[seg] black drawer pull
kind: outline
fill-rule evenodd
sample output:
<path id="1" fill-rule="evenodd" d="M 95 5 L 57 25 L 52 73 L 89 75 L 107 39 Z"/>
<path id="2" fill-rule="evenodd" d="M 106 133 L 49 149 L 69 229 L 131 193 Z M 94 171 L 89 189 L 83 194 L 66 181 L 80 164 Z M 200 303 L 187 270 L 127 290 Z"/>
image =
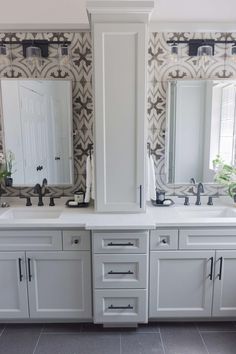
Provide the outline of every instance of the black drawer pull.
<path id="1" fill-rule="evenodd" d="M 127 306 L 115 306 L 111 305 L 107 308 L 110 309 L 114 309 L 112 310 L 119 309 L 133 309 L 133 305 L 132 307 L 130 304 Z"/>
<path id="2" fill-rule="evenodd" d="M 223 261 L 223 257 L 220 257 L 219 261 L 220 259 L 220 267 L 219 274 L 218 275 L 220 281 L 222 278 L 222 273 Z"/>
<path id="3" fill-rule="evenodd" d="M 209 260 L 211 261 L 211 267 L 209 276 L 210 280 L 213 280 L 213 263 L 214 259 L 212 256 Z"/>
<path id="4" fill-rule="evenodd" d="M 111 246 L 119 246 L 117 247 L 122 246 L 134 246 L 134 244 L 130 242 L 126 243 L 115 243 L 111 242 L 106 245 Z"/>
<path id="5" fill-rule="evenodd" d="M 129 270 L 130 271 L 124 272 L 119 272 L 109 271 L 108 274 L 113 275 L 132 275 L 135 273 L 133 272 Z"/>
<path id="6" fill-rule="evenodd" d="M 32 259 L 28 258 L 28 275 L 29 281 L 30 283 L 32 279 L 31 268 L 31 260 Z"/>
<path id="7" fill-rule="evenodd" d="M 22 268 L 22 259 L 20 258 L 18 259 L 19 273 L 19 279 L 21 283 L 23 279 Z"/>

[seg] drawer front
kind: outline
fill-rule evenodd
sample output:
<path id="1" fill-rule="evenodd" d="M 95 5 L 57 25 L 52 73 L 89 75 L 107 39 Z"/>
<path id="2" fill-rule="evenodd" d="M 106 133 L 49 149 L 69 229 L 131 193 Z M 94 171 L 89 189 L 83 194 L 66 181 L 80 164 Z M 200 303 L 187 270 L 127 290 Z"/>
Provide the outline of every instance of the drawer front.
<path id="1" fill-rule="evenodd" d="M 78 230 L 70 230 L 66 231 L 63 231 L 63 250 L 90 250 L 91 239 L 90 235 L 90 231 Z"/>
<path id="2" fill-rule="evenodd" d="M 95 290 L 94 303 L 94 322 L 97 323 L 147 323 L 148 319 L 148 309 L 147 290 L 117 290 Z"/>
<path id="3" fill-rule="evenodd" d="M 152 230 L 150 236 L 150 249 L 153 250 L 177 250 L 178 248 L 178 230 L 168 229 L 159 229 L 157 230 Z"/>
<path id="4" fill-rule="evenodd" d="M 148 270 L 148 264 L 147 266 L 148 259 L 147 255 L 102 255 L 98 254 L 94 256 L 94 284 L 95 288 L 147 288 Z"/>
<path id="5" fill-rule="evenodd" d="M 236 229 L 187 229 L 185 230 L 180 230 L 179 237 L 179 243 L 180 249 L 236 249 Z"/>
<path id="6" fill-rule="evenodd" d="M 147 253 L 148 247 L 148 242 L 149 236 L 148 231 L 138 232 L 124 232 L 120 231 L 118 232 L 93 232 L 93 249 L 94 253 Z"/>
<path id="7" fill-rule="evenodd" d="M 13 230 L 11 231 L 0 231 L 0 250 L 10 251 L 13 250 L 43 250 L 62 250 L 62 235 L 61 231 L 54 231 L 48 230 L 50 231 L 28 230 L 23 230 L 17 231 Z"/>

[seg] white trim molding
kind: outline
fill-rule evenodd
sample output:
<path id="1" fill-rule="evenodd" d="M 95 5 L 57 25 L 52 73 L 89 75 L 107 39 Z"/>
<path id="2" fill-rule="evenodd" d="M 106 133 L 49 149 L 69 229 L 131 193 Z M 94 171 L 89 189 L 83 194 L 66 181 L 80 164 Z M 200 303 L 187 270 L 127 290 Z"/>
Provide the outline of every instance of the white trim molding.
<path id="1" fill-rule="evenodd" d="M 236 22 L 185 22 L 187 21 L 179 22 L 166 22 L 150 21 L 149 27 L 149 31 L 152 32 L 236 32 Z"/>

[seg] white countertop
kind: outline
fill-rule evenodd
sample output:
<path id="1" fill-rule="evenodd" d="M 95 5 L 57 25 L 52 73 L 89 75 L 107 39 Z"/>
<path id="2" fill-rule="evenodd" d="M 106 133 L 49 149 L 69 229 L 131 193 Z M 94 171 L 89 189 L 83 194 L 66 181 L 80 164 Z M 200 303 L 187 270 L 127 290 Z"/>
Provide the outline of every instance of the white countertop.
<path id="1" fill-rule="evenodd" d="M 41 228 L 67 228 L 82 228 L 90 230 L 121 229 L 153 229 L 163 227 L 236 227 L 236 209 L 232 199 L 227 197 L 223 197 L 214 201 L 214 206 L 206 206 L 207 199 L 202 197 L 202 206 L 194 206 L 195 198 L 191 198 L 191 206 L 183 206 L 183 199 L 174 198 L 176 203 L 173 207 L 153 207 L 148 202 L 146 213 L 125 214 L 107 213 L 96 213 L 92 207 L 86 208 L 67 208 L 64 202 L 68 199 L 62 198 L 58 201 L 56 206 L 52 207 L 45 206 L 41 207 L 35 206 L 25 207 L 22 200 L 18 198 L 4 198 L 3 201 L 8 201 L 11 208 L 0 208 L 0 229 Z M 58 212 L 61 216 L 53 218 L 25 218 L 17 219 L 4 217 L 4 213 L 10 213 L 12 210 L 27 213 L 41 211 L 46 214 L 52 211 Z"/>

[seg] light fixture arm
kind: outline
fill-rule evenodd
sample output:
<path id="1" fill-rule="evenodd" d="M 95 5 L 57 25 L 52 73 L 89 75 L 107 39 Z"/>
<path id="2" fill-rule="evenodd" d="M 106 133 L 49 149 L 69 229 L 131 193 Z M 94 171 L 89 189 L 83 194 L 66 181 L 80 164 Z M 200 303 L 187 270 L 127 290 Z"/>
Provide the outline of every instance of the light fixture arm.
<path id="1" fill-rule="evenodd" d="M 189 56 L 197 56 L 199 46 L 200 47 L 206 45 L 211 46 L 212 48 L 213 56 L 214 54 L 215 44 L 231 44 L 236 45 L 236 44 L 235 40 L 224 40 L 204 39 L 191 39 L 189 40 L 170 40 L 166 42 L 169 44 L 173 44 L 171 45 L 178 44 L 188 44 L 189 46 Z"/>

